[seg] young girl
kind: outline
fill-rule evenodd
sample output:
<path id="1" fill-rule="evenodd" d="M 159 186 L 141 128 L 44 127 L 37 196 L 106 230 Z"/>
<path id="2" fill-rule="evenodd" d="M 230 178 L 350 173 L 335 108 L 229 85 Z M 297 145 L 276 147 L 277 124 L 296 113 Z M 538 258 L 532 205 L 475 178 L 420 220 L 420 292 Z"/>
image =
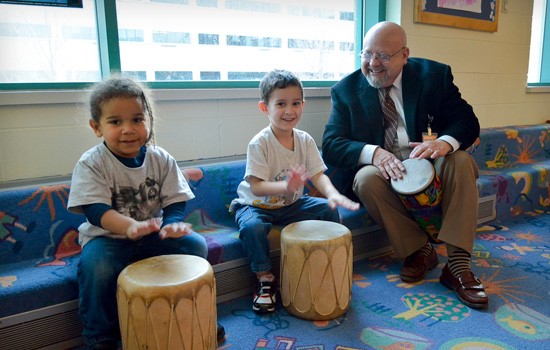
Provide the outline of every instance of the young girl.
<path id="1" fill-rule="evenodd" d="M 97 84 L 90 97 L 91 118 L 89 124 L 96 136 L 104 141 L 84 153 L 74 168 L 68 206 L 69 211 L 84 214 L 88 220 L 79 227 L 79 241 L 82 251 L 78 267 L 78 276 L 80 303 L 79 314 L 84 327 L 83 333 L 87 347 L 93 349 L 116 349 L 120 338 L 116 296 L 117 279 L 120 272 L 131 263 L 149 257 L 167 254 L 188 254 L 207 258 L 207 249 L 205 238 L 192 230 L 191 225 L 183 222 L 186 202 L 194 197 L 174 158 L 163 149 L 154 145 L 153 123 L 154 119 L 152 102 L 147 90 L 133 80 L 120 78 L 113 78 Z"/>

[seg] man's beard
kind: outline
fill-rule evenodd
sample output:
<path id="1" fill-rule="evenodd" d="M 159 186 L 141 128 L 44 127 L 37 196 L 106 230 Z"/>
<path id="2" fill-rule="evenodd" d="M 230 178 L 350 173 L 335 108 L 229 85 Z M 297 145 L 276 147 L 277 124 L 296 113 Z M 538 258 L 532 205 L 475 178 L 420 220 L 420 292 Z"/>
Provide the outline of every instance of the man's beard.
<path id="1" fill-rule="evenodd" d="M 385 87 L 387 80 L 387 76 L 384 77 L 380 79 L 375 79 L 369 74 L 368 73 L 366 77 L 370 86 L 377 89 Z"/>

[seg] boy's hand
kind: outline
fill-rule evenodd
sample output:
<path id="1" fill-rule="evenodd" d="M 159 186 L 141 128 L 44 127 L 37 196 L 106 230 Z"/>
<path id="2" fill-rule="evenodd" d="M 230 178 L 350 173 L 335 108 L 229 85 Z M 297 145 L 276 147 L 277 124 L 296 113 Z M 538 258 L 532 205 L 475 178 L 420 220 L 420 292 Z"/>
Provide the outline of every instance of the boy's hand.
<path id="1" fill-rule="evenodd" d="M 308 173 L 301 165 L 300 167 L 292 169 L 289 177 L 287 181 L 287 193 L 292 193 L 302 187 L 309 178 L 309 174 Z"/>
<path id="2" fill-rule="evenodd" d="M 351 210 L 357 210 L 360 208 L 360 204 L 353 201 L 341 194 L 336 194 L 327 198 L 329 206 L 333 209 L 334 209 L 338 206 Z"/>
<path id="3" fill-rule="evenodd" d="M 191 232 L 192 232 L 192 224 L 183 222 L 179 222 L 175 223 L 169 224 L 165 226 L 160 230 L 159 235 L 161 239 L 170 238 L 180 238 Z"/>
<path id="4" fill-rule="evenodd" d="M 148 220 L 142 221 L 136 221 L 127 228 L 126 232 L 126 236 L 131 240 L 136 240 L 153 232 L 158 232 L 160 229 L 160 218 L 153 218 Z"/>

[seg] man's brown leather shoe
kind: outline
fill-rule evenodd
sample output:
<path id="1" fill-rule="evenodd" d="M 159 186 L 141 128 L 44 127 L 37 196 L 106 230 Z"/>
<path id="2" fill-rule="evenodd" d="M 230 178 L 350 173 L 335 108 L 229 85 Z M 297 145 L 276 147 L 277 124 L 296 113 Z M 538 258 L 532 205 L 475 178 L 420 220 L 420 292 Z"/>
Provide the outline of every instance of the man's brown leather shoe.
<path id="1" fill-rule="evenodd" d="M 400 277 L 402 281 L 410 283 L 421 281 L 425 276 L 426 272 L 436 267 L 438 263 L 438 259 L 437 254 L 433 248 L 431 252 L 427 257 L 423 255 L 418 251 L 408 256 L 405 260 L 400 272 Z"/>
<path id="2" fill-rule="evenodd" d="M 473 272 L 469 270 L 462 272 L 457 278 L 453 276 L 447 264 L 446 264 L 440 277 L 441 284 L 450 289 L 454 290 L 459 300 L 464 304 L 472 308 L 480 309 L 488 307 L 488 298 L 484 290 L 484 288 L 480 280 L 474 276 Z"/>

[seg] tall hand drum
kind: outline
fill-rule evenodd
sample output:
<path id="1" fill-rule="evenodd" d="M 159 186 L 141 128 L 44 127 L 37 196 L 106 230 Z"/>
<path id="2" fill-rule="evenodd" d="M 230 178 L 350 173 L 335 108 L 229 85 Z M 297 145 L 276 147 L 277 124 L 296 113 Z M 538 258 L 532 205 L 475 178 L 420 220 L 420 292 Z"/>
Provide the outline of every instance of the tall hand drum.
<path id="1" fill-rule="evenodd" d="M 430 237 L 435 242 L 442 242 L 437 237 L 441 228 L 442 220 L 442 212 L 441 203 L 442 197 L 441 182 L 439 178 L 435 173 L 435 169 L 430 161 L 426 159 L 407 159 L 402 162 L 406 170 L 403 179 L 391 180 L 391 186 L 399 195 L 402 202 L 414 219 L 419 225 Z"/>
<path id="2" fill-rule="evenodd" d="M 281 231 L 281 265 L 280 288 L 282 303 L 288 312 L 298 317 L 310 320 L 329 320 L 340 316 L 348 310 L 351 298 L 353 253 L 351 232 L 344 226 L 333 222 L 314 220 L 308 220 L 294 223 L 287 226 Z"/>
<path id="3" fill-rule="evenodd" d="M 188 255 L 163 255 L 142 260 L 134 263 L 125 268 L 118 277 L 117 300 L 123 349 L 217 349 L 217 320 L 215 279 L 211 265 L 204 258 Z"/>

